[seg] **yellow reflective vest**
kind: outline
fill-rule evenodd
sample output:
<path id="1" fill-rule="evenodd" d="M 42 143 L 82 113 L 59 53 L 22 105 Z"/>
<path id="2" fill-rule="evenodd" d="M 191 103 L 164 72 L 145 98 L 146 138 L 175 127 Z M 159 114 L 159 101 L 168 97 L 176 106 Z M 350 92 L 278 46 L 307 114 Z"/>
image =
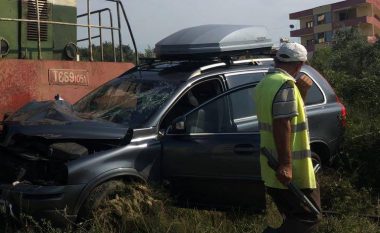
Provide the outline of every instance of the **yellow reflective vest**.
<path id="1" fill-rule="evenodd" d="M 298 89 L 295 84 L 295 79 L 287 73 L 280 70 L 275 72 L 269 72 L 263 80 L 256 86 L 254 96 L 257 107 L 257 114 L 259 122 L 260 134 L 260 146 L 265 147 L 277 158 L 277 153 L 274 140 L 272 122 L 273 122 L 272 109 L 274 99 L 277 93 L 284 83 L 290 81 L 289 83 L 294 86 L 296 104 L 297 104 L 298 115 L 291 119 L 291 134 L 290 145 L 292 156 L 292 167 L 293 177 L 292 182 L 300 188 L 316 188 L 316 180 L 311 158 L 310 143 L 306 114 L 305 112 L 303 99 Z M 261 154 L 260 156 L 261 174 L 263 181 L 267 187 L 286 189 L 286 187 L 280 183 L 276 177 L 275 172 L 268 165 L 266 157 Z"/>

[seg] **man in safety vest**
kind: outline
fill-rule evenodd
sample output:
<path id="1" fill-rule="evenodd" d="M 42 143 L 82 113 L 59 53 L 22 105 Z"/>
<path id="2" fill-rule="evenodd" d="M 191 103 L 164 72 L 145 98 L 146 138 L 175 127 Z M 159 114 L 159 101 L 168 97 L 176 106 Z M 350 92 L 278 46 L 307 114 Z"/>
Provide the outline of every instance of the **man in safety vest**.
<path id="1" fill-rule="evenodd" d="M 307 51 L 303 45 L 296 43 L 285 43 L 280 46 L 275 58 L 275 68 L 269 70 L 265 78 L 256 86 L 255 99 L 257 106 L 257 114 L 259 122 L 261 146 L 267 148 L 273 156 L 277 158 L 279 165 L 276 171 L 269 167 L 267 159 L 264 155 L 260 155 L 261 175 L 268 193 L 276 204 L 284 219 L 283 223 L 280 228 L 274 229 L 269 227 L 263 232 L 268 233 L 272 232 L 291 233 L 304 233 L 313 232 L 316 228 L 322 216 L 314 214 L 308 207 L 302 205 L 295 195 L 288 190 L 286 186 L 291 180 L 320 210 L 320 197 L 318 184 L 317 184 L 313 167 L 311 157 L 307 119 L 304 107 L 304 99 L 312 83 L 311 79 L 305 75 L 297 79 L 302 66 L 307 60 Z"/>

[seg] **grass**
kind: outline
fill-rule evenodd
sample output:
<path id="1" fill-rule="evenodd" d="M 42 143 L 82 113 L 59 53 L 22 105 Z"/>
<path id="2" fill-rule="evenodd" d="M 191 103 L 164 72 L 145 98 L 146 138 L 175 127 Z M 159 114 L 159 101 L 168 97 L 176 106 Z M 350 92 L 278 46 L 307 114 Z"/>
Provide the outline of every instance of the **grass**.
<path id="1" fill-rule="evenodd" d="M 274 204 L 269 199 L 266 213 L 261 215 L 254 215 L 238 211 L 225 212 L 179 208 L 173 205 L 172 201 L 164 191 L 150 188 L 137 184 L 127 189 L 125 195 L 121 195 L 108 202 L 105 208 L 96 214 L 94 219 L 82 225 L 65 229 L 58 229 L 53 227 L 47 222 L 37 222 L 28 217 L 27 225 L 16 227 L 7 219 L 0 217 L 0 232 L 54 233 L 63 232 L 94 233 L 103 232 L 154 233 L 261 233 L 267 225 L 278 227 L 281 223 L 281 218 Z M 375 200 L 371 200 L 368 190 L 357 190 L 345 179 L 341 178 L 335 174 L 323 175 L 321 188 L 324 195 L 322 199 L 326 208 L 332 208 L 342 215 L 325 217 L 321 223 L 318 233 L 380 233 L 380 228 L 377 223 L 360 216 L 360 214 L 378 214 L 378 207 Z"/>

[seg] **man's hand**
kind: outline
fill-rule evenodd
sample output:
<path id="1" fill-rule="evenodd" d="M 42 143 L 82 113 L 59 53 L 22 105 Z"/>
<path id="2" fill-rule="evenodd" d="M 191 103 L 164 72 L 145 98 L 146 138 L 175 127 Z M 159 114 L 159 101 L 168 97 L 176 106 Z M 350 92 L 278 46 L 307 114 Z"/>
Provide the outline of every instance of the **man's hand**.
<path id="1" fill-rule="evenodd" d="M 306 75 L 302 75 L 296 82 L 296 86 L 297 86 L 300 92 L 303 99 L 304 101 L 306 97 L 306 95 L 308 91 L 311 87 L 313 84 L 313 82 L 310 77 Z"/>
<path id="2" fill-rule="evenodd" d="M 280 165 L 277 170 L 276 172 L 276 176 L 279 181 L 285 186 L 291 182 L 292 178 L 292 168 L 291 164 L 286 164 L 288 165 Z"/>

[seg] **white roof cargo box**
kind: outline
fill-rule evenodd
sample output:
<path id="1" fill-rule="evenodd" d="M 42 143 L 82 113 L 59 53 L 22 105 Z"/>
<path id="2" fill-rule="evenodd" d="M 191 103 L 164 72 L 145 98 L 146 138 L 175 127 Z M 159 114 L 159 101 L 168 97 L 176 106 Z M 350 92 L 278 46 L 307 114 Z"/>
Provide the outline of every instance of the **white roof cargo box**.
<path id="1" fill-rule="evenodd" d="M 156 56 L 162 60 L 203 59 L 221 57 L 235 56 L 247 54 L 260 54 L 264 52 L 268 53 L 274 44 L 269 36 L 266 28 L 262 26 L 234 25 L 203 25 L 199 26 L 183 29 L 163 39 L 156 44 L 155 49 Z"/>

